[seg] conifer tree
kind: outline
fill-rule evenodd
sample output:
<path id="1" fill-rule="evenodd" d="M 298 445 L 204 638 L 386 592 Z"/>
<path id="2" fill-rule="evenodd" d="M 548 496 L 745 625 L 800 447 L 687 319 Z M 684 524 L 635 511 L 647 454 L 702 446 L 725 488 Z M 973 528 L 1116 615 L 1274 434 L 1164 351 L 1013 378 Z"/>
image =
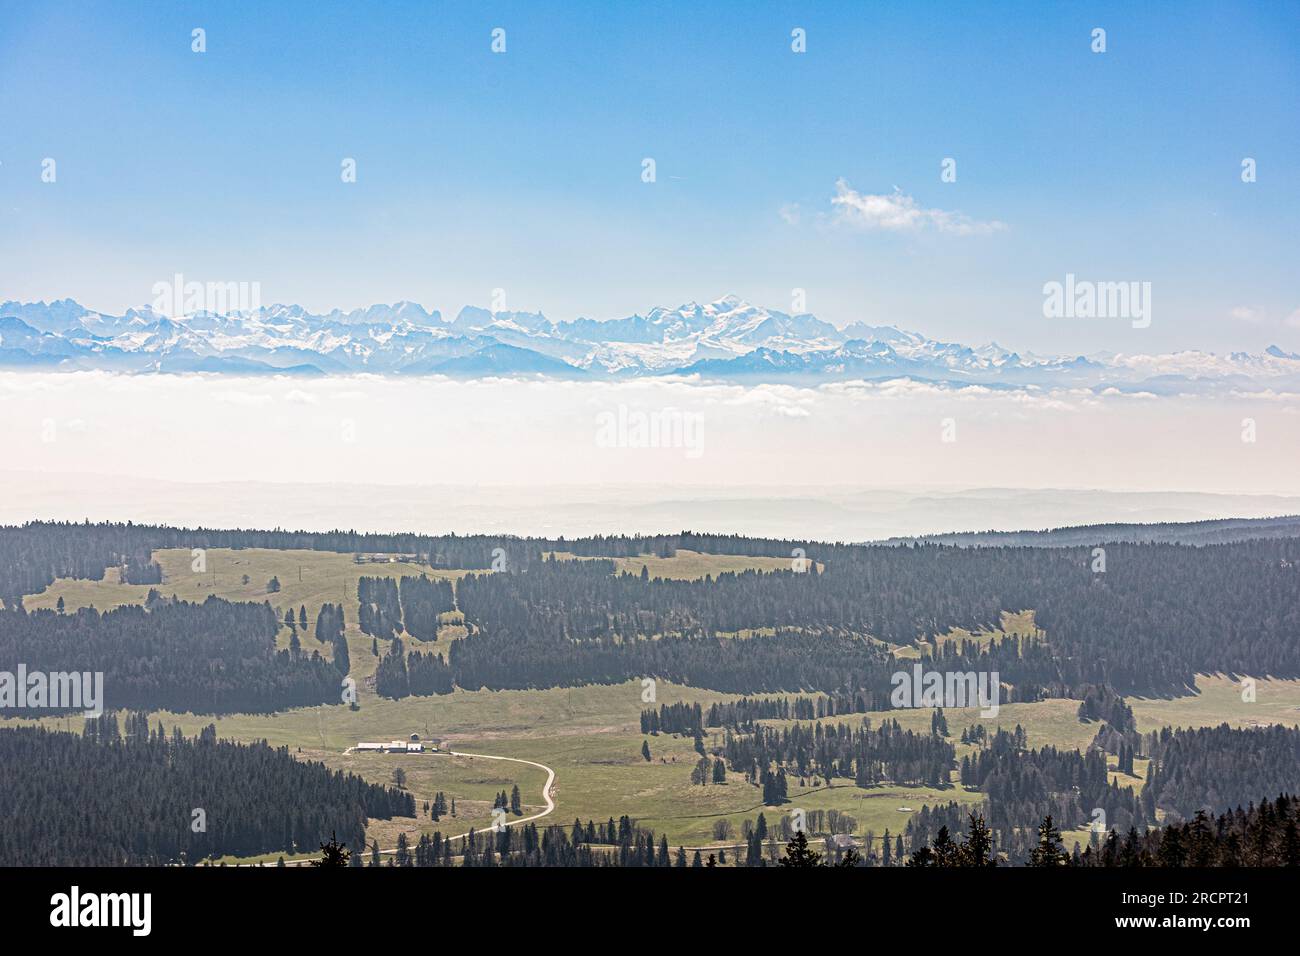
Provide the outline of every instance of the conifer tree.
<path id="1" fill-rule="evenodd" d="M 947 826 L 941 826 L 933 841 L 933 865 L 941 867 L 955 867 L 961 865 L 961 848 L 951 837 Z"/>
<path id="2" fill-rule="evenodd" d="M 320 843 L 322 854 L 321 859 L 311 861 L 310 865 L 314 867 L 346 867 L 350 865 L 351 852 L 342 844 L 337 841 L 336 834 L 332 831 L 330 841 L 326 843 Z M 284 857 L 280 857 L 281 865 Z"/>
<path id="3" fill-rule="evenodd" d="M 779 860 L 779 865 L 786 867 L 813 867 L 821 865 L 821 854 L 810 849 L 807 838 L 801 829 L 796 831 L 785 847 L 785 856 Z"/>
<path id="4" fill-rule="evenodd" d="M 959 865 L 974 867 L 995 866 L 997 861 L 993 850 L 992 835 L 984 820 L 983 815 L 971 814 L 967 837 L 961 848 Z"/>
<path id="5" fill-rule="evenodd" d="M 1069 859 L 1064 849 L 1059 830 L 1054 826 L 1052 818 L 1049 814 L 1044 819 L 1038 829 L 1038 843 L 1032 852 L 1030 859 L 1030 866 L 1037 867 L 1056 867 L 1068 865 Z"/>

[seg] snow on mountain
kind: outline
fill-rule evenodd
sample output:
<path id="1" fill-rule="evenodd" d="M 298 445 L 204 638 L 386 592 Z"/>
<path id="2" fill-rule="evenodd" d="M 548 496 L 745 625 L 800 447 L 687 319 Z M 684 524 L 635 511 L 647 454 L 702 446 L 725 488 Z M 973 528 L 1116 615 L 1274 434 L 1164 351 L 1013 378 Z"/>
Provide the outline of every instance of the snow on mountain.
<path id="1" fill-rule="evenodd" d="M 489 329 L 500 329 L 528 333 L 553 334 L 556 329 L 542 313 L 510 312 L 492 312 L 488 310 L 470 306 L 465 306 L 450 325 L 455 331 L 481 331 Z"/>
<path id="2" fill-rule="evenodd" d="M 1040 356 L 1012 351 L 994 342 L 976 346 L 940 341 L 894 326 L 857 322 L 840 329 L 809 314 L 791 314 L 759 307 L 731 295 L 704 304 L 693 302 L 610 320 L 582 318 L 554 323 L 541 313 L 494 311 L 466 305 L 450 322 L 409 300 L 317 315 L 299 306 L 279 304 L 223 314 L 203 312 L 172 318 L 145 306 L 116 316 L 89 310 L 72 300 L 0 304 L 0 367 L 232 373 L 337 374 L 356 372 L 474 376 L 625 377 L 688 374 L 711 380 L 811 384 L 838 380 L 911 378 L 939 383 L 1142 390 L 1165 393 L 1219 387 L 1300 390 L 1300 356 L 1273 345 L 1260 354 L 1187 351 L 1164 354 L 1097 354 L 1089 356 Z"/>

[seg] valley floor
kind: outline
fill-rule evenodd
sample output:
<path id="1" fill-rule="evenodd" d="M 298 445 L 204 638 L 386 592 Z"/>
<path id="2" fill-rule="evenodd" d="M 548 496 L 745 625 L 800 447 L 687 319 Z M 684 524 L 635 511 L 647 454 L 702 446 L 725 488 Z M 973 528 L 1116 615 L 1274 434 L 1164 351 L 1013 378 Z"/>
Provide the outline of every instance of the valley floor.
<path id="1" fill-rule="evenodd" d="M 251 550 L 207 552 L 205 571 L 195 572 L 189 551 L 159 551 L 155 556 L 165 572 L 160 591 L 196 601 L 211 593 L 233 600 L 269 601 L 278 610 L 306 606 L 311 614 L 323 602 L 344 600 L 352 673 L 358 684 L 358 710 L 343 704 L 302 708 L 271 714 L 196 715 L 155 712 L 149 720 L 191 735 L 215 723 L 219 737 L 288 747 L 298 758 L 357 773 L 374 783 L 391 784 L 399 767 L 419 809 L 441 791 L 457 812 L 435 823 L 427 815 L 372 822 L 366 839 L 389 851 L 403 832 L 413 845 L 421 833 L 451 836 L 490 827 L 496 794 L 520 787 L 523 818 L 545 811 L 546 770 L 528 764 L 451 755 L 448 750 L 529 760 L 554 770 L 554 810 L 536 823 L 569 828 L 575 819 L 602 821 L 626 815 L 667 838 L 672 847 L 736 846 L 743 823 L 763 813 L 770 822 L 793 809 L 842 811 L 856 820 L 855 835 L 896 836 L 923 805 L 980 802 L 982 795 L 955 783 L 945 788 L 886 785 L 859 789 L 849 780 L 790 779 L 789 804 L 764 807 L 761 788 L 730 771 L 724 784 L 692 785 L 690 772 L 698 759 L 690 737 L 641 734 L 639 716 L 647 707 L 684 702 L 708 705 L 740 696 L 658 681 L 651 704 L 641 682 L 538 690 L 456 691 L 449 695 L 392 700 L 376 696 L 369 681 L 376 667 L 370 639 L 355 627 L 357 577 L 425 572 L 453 577 L 463 572 L 433 572 L 400 561 L 357 564 L 348 554 Z M 1220 675 L 1202 675 L 1195 695 L 1168 699 L 1130 699 L 1140 732 L 1169 727 L 1300 725 L 1300 681 L 1258 679 L 1252 701 L 1243 700 L 1243 681 Z M 954 743 L 968 725 L 1025 730 L 1029 747 L 1086 748 L 1097 728 L 1078 719 L 1078 700 L 1051 699 L 1035 703 L 1004 704 L 996 717 L 981 717 L 978 709 L 944 711 Z M 61 580 L 25 602 L 28 608 L 53 607 L 61 597 L 69 608 L 142 602 L 150 588 L 116 583 Z M 683 553 L 674 559 L 620 559 L 629 571 L 648 563 L 656 574 L 690 577 L 738 568 L 755 559 Z M 353 751 L 357 742 L 405 739 L 414 733 L 441 746 L 439 753 L 397 754 Z M 929 733 L 932 709 L 922 708 L 833 717 L 842 722 L 897 720 L 903 728 Z M 955 632 L 944 637 L 980 640 L 992 633 L 1024 633 L 1033 628 L 1032 614 L 1007 614 L 999 632 Z M 444 650 L 465 632 L 455 614 L 446 617 L 437 642 L 410 641 L 413 648 Z M 81 719 L 46 718 L 36 721 L 9 718 L 0 726 L 31 722 L 78 731 Z M 1133 778 L 1115 773 L 1121 785 L 1143 786 L 1145 761 L 1138 759 Z M 1066 846 L 1088 842 L 1087 830 L 1065 833 Z M 736 836 L 718 840 L 714 828 L 725 819 Z M 309 627 L 302 646 L 328 654 L 328 646 L 316 644 Z M 268 594 L 265 584 L 275 576 L 282 590 Z M 956 743 L 958 760 L 974 748 Z M 282 628 L 279 641 L 287 647 L 288 628 Z M 303 858 L 316 855 L 316 847 L 304 847 Z M 719 730 L 705 744 L 721 744 Z"/>

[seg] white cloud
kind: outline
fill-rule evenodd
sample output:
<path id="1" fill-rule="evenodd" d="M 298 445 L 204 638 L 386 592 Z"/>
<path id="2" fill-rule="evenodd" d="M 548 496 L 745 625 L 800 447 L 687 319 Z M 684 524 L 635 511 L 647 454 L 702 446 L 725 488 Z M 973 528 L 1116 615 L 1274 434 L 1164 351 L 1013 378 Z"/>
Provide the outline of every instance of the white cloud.
<path id="1" fill-rule="evenodd" d="M 1273 325 L 1277 323 L 1276 313 L 1270 314 L 1250 306 L 1240 305 L 1231 310 L 1229 314 L 1232 319 L 1248 323 L 1260 325 Z M 1300 309 L 1297 309 L 1281 319 L 1281 324 L 1286 327 L 1293 328 L 1300 328 Z"/>
<path id="2" fill-rule="evenodd" d="M 1235 389 L 1231 390 L 1229 394 L 1235 399 L 1254 402 L 1263 401 L 1284 404 L 1288 406 L 1300 406 L 1300 393 L 1287 391 L 1278 391 L 1271 388 L 1252 392 Z"/>
<path id="3" fill-rule="evenodd" d="M 449 379 L 403 377 L 384 382 L 327 376 L 308 382 L 273 383 L 262 377 L 201 378 L 197 376 L 1 371 L 0 432 L 9 441 L 0 468 L 0 518 L 67 517 L 62 508 L 93 519 L 123 515 L 168 523 L 324 525 L 381 529 L 594 532 L 598 526 L 677 527 L 701 513 L 701 524 L 807 538 L 800 524 L 835 509 L 797 507 L 785 525 L 764 508 L 680 510 L 681 488 L 710 488 L 729 501 L 741 487 L 834 486 L 849 490 L 951 483 L 974 486 L 993 475 L 1033 488 L 1073 487 L 1299 493 L 1294 450 L 1300 440 L 1300 403 L 1290 380 L 1275 382 L 1276 393 L 1240 395 L 1266 430 L 1245 471 L 1235 456 L 1207 454 L 1206 422 L 1223 416 L 1228 395 L 1094 394 L 1091 389 L 1007 389 L 901 380 L 830 383 L 821 386 L 692 384 L 683 381 L 521 382 L 473 388 Z M 676 448 L 661 456 L 592 455 L 593 412 L 623 404 L 643 412 L 673 408 L 705 415 L 706 455 L 689 459 Z M 209 490 L 216 482 L 288 483 L 266 519 L 249 518 L 243 492 Z M 176 482 L 181 499 L 125 492 L 127 480 Z M 98 474 L 74 496 L 49 484 L 54 472 Z M 546 489 L 572 488 L 572 509 L 548 510 Z M 436 484 L 467 488 L 464 506 L 452 513 Z M 950 416 L 959 419 L 958 442 L 940 443 L 940 422 Z M 330 461 L 327 475 L 305 474 L 301 463 L 323 453 Z M 425 486 L 400 500 L 374 487 L 404 484 Z M 1231 417 L 1218 439 L 1225 448 L 1241 446 Z M 318 396 L 314 406 L 284 400 L 294 387 Z M 367 487 L 345 509 L 335 488 Z M 41 422 L 58 421 L 58 441 L 42 441 Z M 355 417 L 355 441 L 345 438 L 339 422 Z M 20 469 L 34 475 L 20 486 L 4 481 Z M 87 422 L 81 437 L 67 427 L 77 417 Z M 352 391 L 365 397 L 352 404 L 335 397 Z M 146 428 L 135 412 L 151 409 Z M 1184 467 L 1200 453 L 1198 469 Z"/>
<path id="4" fill-rule="evenodd" d="M 244 406 L 258 406 L 263 405 L 271 401 L 271 395 L 246 392 L 237 390 L 228 390 L 212 394 L 213 400 L 223 403 Z"/>
<path id="5" fill-rule="evenodd" d="M 903 193 L 896 188 L 891 194 L 867 194 L 856 191 L 842 178 L 836 182 L 836 194 L 831 201 L 835 209 L 837 222 L 863 228 L 899 232 L 915 232 L 933 228 L 942 233 L 953 235 L 989 235 L 1006 228 L 1006 223 L 994 220 L 986 221 L 976 220 L 958 212 L 924 208 L 911 196 Z"/>

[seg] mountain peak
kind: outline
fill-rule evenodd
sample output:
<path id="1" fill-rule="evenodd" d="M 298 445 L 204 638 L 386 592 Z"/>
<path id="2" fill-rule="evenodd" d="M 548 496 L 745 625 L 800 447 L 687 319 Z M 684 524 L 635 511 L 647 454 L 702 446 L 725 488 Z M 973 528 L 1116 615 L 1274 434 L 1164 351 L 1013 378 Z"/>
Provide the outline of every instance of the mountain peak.
<path id="1" fill-rule="evenodd" d="M 308 366 L 326 374 L 524 374 L 626 377 L 690 373 L 722 381 L 783 382 L 808 388 L 835 381 L 914 378 L 957 388 L 977 384 L 1054 388 L 1137 387 L 1167 395 L 1183 389 L 1217 390 L 1256 382 L 1260 388 L 1300 392 L 1300 356 L 1273 344 L 1263 353 L 1188 353 L 1041 357 L 1009 350 L 994 341 L 978 347 L 940 341 L 895 326 L 855 322 L 840 329 L 806 312 L 796 315 L 757 306 L 730 292 L 704 305 L 694 302 L 608 320 L 576 319 L 554 324 L 540 312 L 511 312 L 466 305 L 449 323 L 410 299 L 317 315 L 297 305 L 272 305 L 244 311 L 168 317 L 145 305 L 116 316 L 88 310 L 67 298 L 49 303 L 4 302 L 0 366 L 147 371 L 158 368 L 160 357 L 170 369 L 272 374 Z"/>

